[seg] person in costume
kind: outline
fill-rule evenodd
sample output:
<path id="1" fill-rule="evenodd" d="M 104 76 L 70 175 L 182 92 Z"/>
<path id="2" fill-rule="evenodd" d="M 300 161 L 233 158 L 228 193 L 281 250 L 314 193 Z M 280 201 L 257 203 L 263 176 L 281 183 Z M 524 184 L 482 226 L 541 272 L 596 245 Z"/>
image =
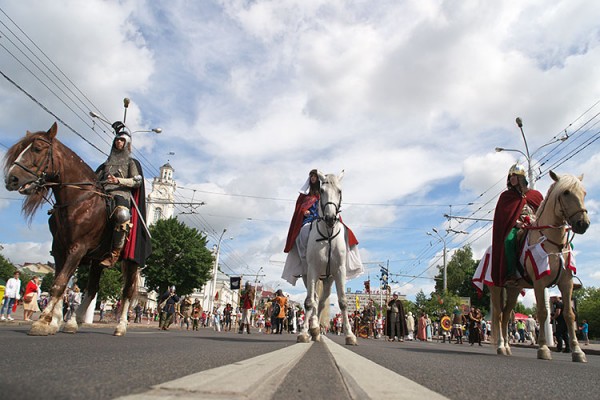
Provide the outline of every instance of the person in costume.
<path id="1" fill-rule="evenodd" d="M 398 298 L 398 294 L 394 292 L 392 300 L 389 301 L 387 305 L 386 332 L 389 341 L 395 341 L 397 337 L 400 342 L 404 342 L 404 337 L 408 335 L 408 331 L 406 322 L 406 318 L 402 301 Z"/>
<path id="2" fill-rule="evenodd" d="M 542 193 L 528 187 L 525 168 L 519 164 L 515 164 L 509 169 L 507 180 L 507 189 L 500 196 L 496 206 L 493 222 L 492 247 L 492 280 L 496 286 L 503 286 L 514 283 L 517 278 L 516 274 L 517 252 L 517 233 L 521 228 L 534 222 L 536 212 L 543 199 Z"/>
<path id="3" fill-rule="evenodd" d="M 468 320 L 469 342 L 472 347 L 476 342 L 480 346 L 482 346 L 481 341 L 482 340 L 481 323 L 482 318 L 480 310 L 475 308 L 476 307 L 471 307 L 468 316 Z"/>
<path id="4" fill-rule="evenodd" d="M 288 254 L 282 274 L 282 278 L 295 286 L 297 279 L 301 278 L 305 280 L 308 267 L 306 258 L 306 254 L 308 239 L 310 233 L 311 223 L 319 218 L 320 182 L 318 170 L 313 168 L 310 172 L 307 180 L 300 190 L 296 203 L 293 217 L 289 228 L 284 252 Z M 346 278 L 351 279 L 359 275 L 364 271 L 357 246 L 358 242 L 353 232 L 344 224 L 346 228 L 347 259 L 346 266 Z"/>
<path id="5" fill-rule="evenodd" d="M 251 286 L 250 282 L 246 282 L 245 287 L 241 295 L 240 302 L 242 309 L 242 315 L 238 333 L 242 334 L 245 327 L 248 334 L 250 334 L 250 329 L 252 313 L 255 296 L 255 287 Z"/>
<path id="6" fill-rule="evenodd" d="M 131 157 L 131 137 L 123 123 L 117 120 L 112 126 L 115 132 L 115 136 L 108 159 L 96 171 L 99 181 L 103 183 L 105 191 L 112 196 L 115 206 L 110 218 L 114 226 L 111 252 L 99 264 L 105 267 L 113 267 L 120 257 L 128 235 L 131 231 L 133 240 L 126 250 L 127 258 L 136 261 L 140 266 L 144 264 L 151 251 L 148 233 L 144 231 L 140 232 L 141 225 L 138 220 L 145 217 L 145 194 L 142 170 L 140 163 Z M 136 210 L 132 214 L 132 201 L 136 201 L 139 211 L 144 215 L 139 215 Z"/>

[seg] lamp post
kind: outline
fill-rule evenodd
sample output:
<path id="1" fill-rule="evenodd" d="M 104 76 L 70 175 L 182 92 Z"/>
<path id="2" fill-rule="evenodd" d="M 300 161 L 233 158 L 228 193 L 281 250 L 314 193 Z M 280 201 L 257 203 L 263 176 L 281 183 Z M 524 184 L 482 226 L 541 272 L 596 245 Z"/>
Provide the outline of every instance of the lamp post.
<path id="1" fill-rule="evenodd" d="M 225 228 L 219 238 L 216 246 L 215 255 L 215 261 L 213 271 L 213 278 L 211 286 L 211 292 L 210 290 L 211 295 L 209 303 L 209 312 L 212 313 L 214 305 L 214 298 L 216 294 L 216 282 L 218 269 L 218 265 L 220 252 L 221 242 L 225 233 L 226 233 L 227 229 Z"/>

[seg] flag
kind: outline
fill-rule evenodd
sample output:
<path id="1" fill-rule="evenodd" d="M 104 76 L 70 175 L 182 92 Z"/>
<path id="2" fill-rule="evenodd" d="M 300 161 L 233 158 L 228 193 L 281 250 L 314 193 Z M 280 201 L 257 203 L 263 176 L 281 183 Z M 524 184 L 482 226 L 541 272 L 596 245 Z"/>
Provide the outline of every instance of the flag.
<path id="1" fill-rule="evenodd" d="M 364 285 L 366 293 L 370 293 L 370 280 L 366 280 L 368 281 L 364 281 Z"/>
<path id="2" fill-rule="evenodd" d="M 381 275 L 381 279 L 380 277 L 381 285 L 382 289 L 384 289 L 388 288 L 388 270 L 383 267 L 382 266 L 380 271 Z"/>
<path id="3" fill-rule="evenodd" d="M 218 290 L 215 294 L 215 299 L 213 300 L 218 301 L 219 298 L 219 294 Z"/>
<path id="4" fill-rule="evenodd" d="M 230 277 L 230 286 L 231 290 L 239 290 L 241 285 L 241 277 Z"/>
<path id="5" fill-rule="evenodd" d="M 360 306 L 360 301 L 358 296 L 357 295 L 355 299 L 356 303 L 356 310 L 359 310 Z"/>

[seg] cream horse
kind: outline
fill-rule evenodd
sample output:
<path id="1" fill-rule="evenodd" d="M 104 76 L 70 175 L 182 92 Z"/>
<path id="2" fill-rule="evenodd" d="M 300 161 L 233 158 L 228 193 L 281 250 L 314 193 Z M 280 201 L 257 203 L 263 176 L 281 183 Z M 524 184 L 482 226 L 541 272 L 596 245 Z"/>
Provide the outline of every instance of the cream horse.
<path id="1" fill-rule="evenodd" d="M 342 195 L 340 183 L 343 177 L 343 172 L 338 176 L 331 174 L 325 175 L 318 173 L 321 184 L 319 211 L 319 218 L 312 223 L 308 242 L 306 255 L 308 267 L 305 283 L 307 290 L 307 296 L 305 302 L 305 322 L 302 330 L 298 336 L 296 341 L 305 343 L 309 342 L 311 337 L 315 341 L 320 341 L 320 333 L 319 318 L 326 308 L 332 285 L 335 281 L 339 304 L 343 317 L 344 330 L 346 334 L 345 340 L 347 345 L 356 345 L 356 337 L 352 332 L 348 316 L 345 289 L 347 256 L 346 237 L 346 227 L 340 222 L 339 217 Z M 320 280 L 322 284 L 322 290 L 318 290 Z"/>
<path id="2" fill-rule="evenodd" d="M 555 181 L 549 189 L 546 197 L 538 209 L 536 223 L 528 232 L 528 246 L 543 242 L 543 246 L 548 255 L 550 273 L 535 279 L 536 275 L 531 259 L 526 256 L 524 267 L 527 275 L 533 278 L 533 285 L 520 278 L 517 287 L 504 287 L 490 286 L 492 305 L 492 331 L 500 334 L 495 334 L 498 355 L 511 355 L 508 337 L 508 323 L 519 294 L 523 288 L 534 288 L 537 306 L 537 316 L 540 326 L 537 357 L 540 359 L 551 360 L 551 353 L 546 342 L 545 327 L 543 322 L 548 317 L 544 299 L 544 289 L 555 284 L 559 286 L 564 306 L 563 314 L 567 324 L 573 362 L 588 362 L 577 341 L 574 319 L 571 303 L 573 286 L 572 279 L 572 271 L 565 266 L 569 259 L 571 250 L 568 238 L 570 230 L 578 234 L 584 234 L 591 223 L 584 205 L 585 190 L 581 182 L 582 178 L 569 175 L 558 176 L 550 170 L 550 177 Z"/>

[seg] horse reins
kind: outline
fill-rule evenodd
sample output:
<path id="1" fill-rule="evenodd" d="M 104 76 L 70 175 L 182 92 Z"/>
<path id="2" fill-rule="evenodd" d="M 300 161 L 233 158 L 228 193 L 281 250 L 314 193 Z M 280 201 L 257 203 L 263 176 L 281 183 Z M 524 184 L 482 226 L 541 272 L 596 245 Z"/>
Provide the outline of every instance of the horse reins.
<path id="1" fill-rule="evenodd" d="M 317 221 L 316 228 L 317 231 L 320 236 L 320 239 L 316 239 L 317 242 L 326 241 L 328 242 L 328 253 L 327 262 L 326 275 L 323 279 L 328 279 L 331 275 L 331 264 L 332 244 L 332 240 L 338 236 L 342 230 L 341 227 L 334 235 L 333 232 L 336 224 L 339 220 L 338 216 L 340 212 L 341 204 L 341 194 L 338 189 L 338 193 L 340 194 L 340 198 L 338 203 L 331 202 L 321 203 L 320 206 L 322 214 L 325 214 L 325 208 L 329 205 L 333 205 L 335 209 L 335 216 L 331 225 L 329 223 L 324 217 L 319 216 L 316 220 Z M 327 227 L 327 235 L 324 235 L 319 228 L 318 221 L 324 221 Z M 324 182 L 323 185 L 327 184 L 329 182 Z M 312 228 L 312 222 L 311 225 Z"/>

